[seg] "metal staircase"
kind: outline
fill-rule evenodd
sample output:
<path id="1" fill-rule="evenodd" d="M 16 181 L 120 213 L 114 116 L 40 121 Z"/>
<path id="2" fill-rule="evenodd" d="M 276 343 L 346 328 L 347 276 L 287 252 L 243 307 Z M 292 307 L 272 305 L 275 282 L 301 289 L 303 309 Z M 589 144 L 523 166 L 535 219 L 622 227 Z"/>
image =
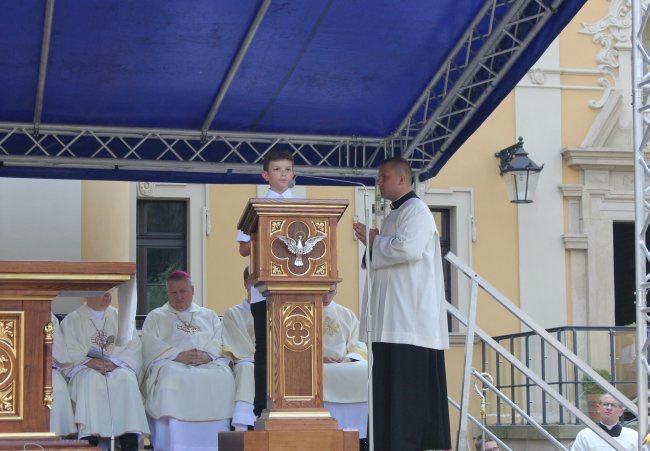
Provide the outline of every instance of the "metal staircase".
<path id="1" fill-rule="evenodd" d="M 460 407 L 460 416 L 457 440 L 457 450 L 470 450 L 468 437 L 469 405 L 472 378 L 476 379 L 501 399 L 508 403 L 528 425 L 532 426 L 556 448 L 563 450 L 567 449 L 541 425 L 540 421 L 529 415 L 514 401 L 502 392 L 473 367 L 474 353 L 474 341 L 476 337 L 484 342 L 518 371 L 516 377 L 525 378 L 540 389 L 560 409 L 564 409 L 591 429 L 616 450 L 625 449 L 601 429 L 565 395 L 545 381 L 543 377 L 535 371 L 525 362 L 500 344 L 476 324 L 476 316 L 479 288 L 504 308 L 524 326 L 529 329 L 541 340 L 555 351 L 566 362 L 588 377 L 619 401 L 631 413 L 638 416 L 637 406 L 615 387 L 596 372 L 583 360 L 538 324 L 533 319 L 479 275 L 450 252 L 445 257 L 457 271 L 470 279 L 471 283 L 470 299 L 467 315 L 450 304 L 446 305 L 448 312 L 466 328 L 465 356 Z"/>

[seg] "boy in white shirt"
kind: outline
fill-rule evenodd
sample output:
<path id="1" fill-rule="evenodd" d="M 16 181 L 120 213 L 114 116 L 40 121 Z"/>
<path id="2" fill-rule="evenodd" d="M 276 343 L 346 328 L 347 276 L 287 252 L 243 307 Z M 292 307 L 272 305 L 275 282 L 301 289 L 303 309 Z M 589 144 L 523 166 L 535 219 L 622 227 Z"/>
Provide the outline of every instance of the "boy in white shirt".
<path id="1" fill-rule="evenodd" d="M 255 342 L 254 370 L 255 378 L 255 387 L 254 410 L 255 415 L 259 416 L 267 403 L 267 357 L 266 300 L 255 287 L 251 287 L 250 301 L 254 324 Z M 294 170 L 294 157 L 287 149 L 273 149 L 264 156 L 262 176 L 269 184 L 269 188 L 266 198 L 295 198 L 289 186 L 295 177 Z M 240 254 L 244 257 L 250 256 L 250 237 L 239 229 L 237 239 Z"/>

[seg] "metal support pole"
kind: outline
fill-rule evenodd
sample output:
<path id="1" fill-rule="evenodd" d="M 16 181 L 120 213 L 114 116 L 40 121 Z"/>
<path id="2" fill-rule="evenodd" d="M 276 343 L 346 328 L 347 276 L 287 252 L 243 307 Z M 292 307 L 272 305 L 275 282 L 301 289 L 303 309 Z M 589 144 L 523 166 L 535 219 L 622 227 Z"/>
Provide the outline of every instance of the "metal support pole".
<path id="1" fill-rule="evenodd" d="M 55 0 L 47 0 L 46 7 L 43 29 L 43 32 L 39 65 L 39 70 L 35 103 L 33 125 L 34 135 L 38 135 L 42 116 L 43 103 L 50 47 L 54 8 L 55 4 Z"/>
<path id="2" fill-rule="evenodd" d="M 644 364 L 647 359 L 644 353 L 644 344 L 647 338 L 646 290 L 646 256 L 644 251 L 647 247 L 645 242 L 646 224 L 645 184 L 644 155 L 645 144 L 644 139 L 644 131 L 647 126 L 644 122 L 644 104 L 643 87 L 645 75 L 644 52 L 642 48 L 643 38 L 642 2 L 638 0 L 632 0 L 632 55 L 633 133 L 635 188 L 634 187 L 635 203 L 635 229 L 636 245 L 635 252 L 636 304 L 637 397 L 639 443 L 637 448 L 642 450 L 642 444 L 648 432 L 648 372 Z"/>
<path id="3" fill-rule="evenodd" d="M 204 121 L 201 131 L 203 137 L 207 140 L 207 133 L 235 77 L 260 26 L 271 4 L 271 0 L 265 0 L 258 9 L 257 13 L 237 53 L 233 62 L 229 68 L 224 81 L 221 86 L 207 116 Z"/>
<path id="4" fill-rule="evenodd" d="M 467 425 L 469 404 L 470 382 L 472 367 L 475 329 L 476 325 L 476 318 L 478 287 L 477 281 L 472 282 L 468 316 L 464 366 L 459 426 L 457 437 L 457 450 L 463 450 L 467 449 Z"/>

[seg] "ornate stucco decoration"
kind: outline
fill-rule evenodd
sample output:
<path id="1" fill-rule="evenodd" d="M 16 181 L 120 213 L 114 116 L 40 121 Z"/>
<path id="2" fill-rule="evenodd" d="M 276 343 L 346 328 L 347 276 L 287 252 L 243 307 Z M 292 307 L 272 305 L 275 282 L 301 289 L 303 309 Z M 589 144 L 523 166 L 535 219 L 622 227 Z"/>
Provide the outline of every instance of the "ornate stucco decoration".
<path id="1" fill-rule="evenodd" d="M 598 69 L 605 77 L 599 77 L 597 82 L 604 90 L 602 98 L 598 100 L 593 100 L 588 103 L 591 108 L 600 109 L 606 102 L 612 90 L 620 87 L 620 75 L 619 70 L 620 58 L 619 49 L 629 49 L 631 45 L 630 35 L 632 22 L 631 13 L 631 4 L 629 0 L 611 0 L 608 10 L 608 15 L 595 23 L 584 24 L 579 33 L 592 35 L 592 41 L 602 47 L 597 56 Z M 649 0 L 643 0 L 644 10 Z"/>
<path id="2" fill-rule="evenodd" d="M 546 75 L 544 71 L 540 68 L 535 68 L 531 70 L 530 69 L 529 74 L 528 74 L 532 84 L 537 85 L 544 85 L 546 82 Z"/>
<path id="3" fill-rule="evenodd" d="M 153 196 L 156 186 L 156 184 L 152 182 L 139 182 L 137 185 L 138 190 L 138 194 L 143 197 L 149 197 Z"/>

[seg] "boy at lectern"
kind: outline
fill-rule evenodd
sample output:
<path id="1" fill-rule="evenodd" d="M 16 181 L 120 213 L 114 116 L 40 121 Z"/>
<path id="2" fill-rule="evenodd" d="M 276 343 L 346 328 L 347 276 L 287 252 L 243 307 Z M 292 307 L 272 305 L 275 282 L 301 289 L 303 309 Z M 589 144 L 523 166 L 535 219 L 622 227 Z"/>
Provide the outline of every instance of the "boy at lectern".
<path id="1" fill-rule="evenodd" d="M 254 412 L 258 417 L 266 406 L 267 394 L 266 378 L 267 358 L 266 300 L 255 287 L 251 287 L 250 303 L 254 323 L 255 341 L 254 369 L 255 385 Z M 294 179 L 294 157 L 287 149 L 273 149 L 264 156 L 262 176 L 269 184 L 269 189 L 265 198 L 294 198 L 290 185 Z M 240 254 L 245 257 L 250 256 L 251 249 L 250 236 L 239 230 L 237 238 Z"/>

